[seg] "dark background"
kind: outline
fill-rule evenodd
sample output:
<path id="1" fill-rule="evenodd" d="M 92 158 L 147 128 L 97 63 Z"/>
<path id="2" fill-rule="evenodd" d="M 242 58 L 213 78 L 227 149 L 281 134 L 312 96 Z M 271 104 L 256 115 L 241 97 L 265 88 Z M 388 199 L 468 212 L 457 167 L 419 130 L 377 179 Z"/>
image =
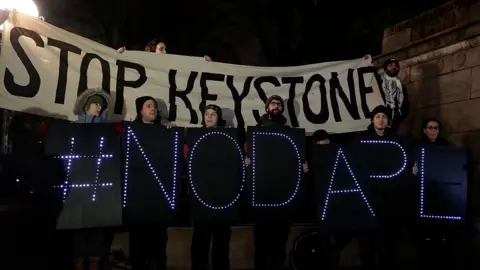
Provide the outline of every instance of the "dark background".
<path id="1" fill-rule="evenodd" d="M 445 0 L 389 1 L 287 0 L 208 0 L 204 1 L 184 0 L 168 1 L 158 0 L 35 0 L 41 14 L 49 23 L 112 47 L 117 48 L 124 45 L 130 50 L 142 50 L 148 41 L 156 36 L 167 42 L 167 52 L 174 54 L 197 56 L 210 55 L 214 61 L 247 65 L 286 66 L 358 58 L 366 54 L 377 55 L 381 53 L 381 43 L 383 36 L 383 29 L 446 2 Z M 459 0 L 459 5 L 470 0 Z"/>

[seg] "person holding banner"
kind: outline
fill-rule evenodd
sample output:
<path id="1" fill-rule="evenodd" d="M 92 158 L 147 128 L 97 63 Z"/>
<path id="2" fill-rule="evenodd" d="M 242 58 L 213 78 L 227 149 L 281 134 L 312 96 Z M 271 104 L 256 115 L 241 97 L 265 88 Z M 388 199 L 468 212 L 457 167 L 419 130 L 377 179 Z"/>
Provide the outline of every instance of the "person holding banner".
<path id="1" fill-rule="evenodd" d="M 393 58 L 392 58 L 385 61 L 383 65 L 384 72 L 381 77 L 382 79 L 382 88 L 385 100 L 386 105 L 391 111 L 390 127 L 393 131 L 397 131 L 402 121 L 406 118 L 408 114 L 410 109 L 410 105 L 406 88 L 401 82 L 398 76 L 400 69 L 399 61 Z"/>
<path id="2" fill-rule="evenodd" d="M 230 269 L 229 252 L 229 247 L 231 236 L 231 229 L 230 224 L 194 224 L 191 248 L 191 270 L 208 270 L 208 258 L 210 247 L 210 243 L 212 240 L 212 270 L 223 270 Z M 222 116 L 222 111 L 220 107 L 214 104 L 206 105 L 203 116 L 202 127 L 205 128 L 210 128 L 225 127 L 226 123 Z M 188 146 L 185 144 L 185 159 L 188 154 Z"/>
<path id="3" fill-rule="evenodd" d="M 108 229 L 81 229 L 73 233 L 73 248 L 74 270 L 83 270 L 86 262 L 87 262 L 89 270 L 96 270 L 101 269 L 101 260 L 107 255 L 110 244 L 108 240 Z M 74 110 L 74 114 L 79 116 L 76 123 L 103 123 L 108 121 L 108 110 L 111 103 L 111 99 L 108 93 L 104 90 L 99 88 L 87 89 L 76 99 Z"/>
<path id="4" fill-rule="evenodd" d="M 144 51 L 149 52 L 164 54 L 168 54 L 167 53 L 166 47 L 167 49 L 166 43 L 157 39 L 152 39 L 154 40 L 149 41 L 146 46 L 144 50 Z M 122 53 L 126 51 L 126 47 L 122 47 L 118 49 L 117 52 Z M 204 58 L 206 61 L 211 62 L 212 62 L 212 60 L 209 56 L 205 55 Z"/>
<path id="5" fill-rule="evenodd" d="M 135 226 L 130 228 L 130 242 L 130 256 L 129 260 L 133 270 L 165 270 L 167 262 L 167 248 L 168 234 L 166 226 L 149 225 L 148 224 Z M 148 96 L 143 96 L 136 99 L 135 102 L 137 115 L 134 121 L 139 123 L 161 125 L 170 128 L 175 126 L 174 122 L 163 125 L 159 113 L 158 104 L 154 97 Z"/>

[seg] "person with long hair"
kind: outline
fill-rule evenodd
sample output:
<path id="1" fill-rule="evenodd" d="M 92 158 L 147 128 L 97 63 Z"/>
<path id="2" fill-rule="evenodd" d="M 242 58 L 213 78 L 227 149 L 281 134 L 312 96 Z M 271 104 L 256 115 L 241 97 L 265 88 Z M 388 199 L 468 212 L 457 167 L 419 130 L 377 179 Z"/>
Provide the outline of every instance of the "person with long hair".
<path id="1" fill-rule="evenodd" d="M 164 54 L 167 54 L 167 46 L 165 42 L 158 39 L 153 39 L 148 42 L 144 49 L 144 51 L 148 52 Z M 122 53 L 126 51 L 126 48 L 124 47 L 117 49 L 117 52 Z M 206 61 L 211 62 L 212 62 L 212 60 L 209 56 L 205 55 L 204 58 Z"/>

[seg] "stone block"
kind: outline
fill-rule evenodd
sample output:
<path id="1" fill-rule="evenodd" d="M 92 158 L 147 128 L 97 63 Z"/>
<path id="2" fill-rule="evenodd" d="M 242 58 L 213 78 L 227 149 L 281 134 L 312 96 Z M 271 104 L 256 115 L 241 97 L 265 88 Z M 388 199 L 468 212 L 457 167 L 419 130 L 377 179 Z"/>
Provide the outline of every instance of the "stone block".
<path id="1" fill-rule="evenodd" d="M 405 46 L 411 42 L 411 30 L 412 29 L 408 28 L 406 29 L 388 37 L 384 38 L 382 41 L 382 53 L 387 53 L 392 52 L 401 48 Z"/>
<path id="2" fill-rule="evenodd" d="M 427 107 L 419 109 L 419 116 L 416 120 L 418 126 L 420 126 L 421 121 L 426 117 L 434 117 L 438 118 L 442 121 L 444 128 L 444 132 L 445 134 L 461 132 L 466 132 L 476 130 L 480 130 L 480 109 L 480 99 L 473 99 L 469 100 L 436 106 Z"/>
<path id="3" fill-rule="evenodd" d="M 471 75 L 471 69 L 466 69 L 460 71 L 424 80 L 420 82 L 418 97 L 420 107 L 450 103 L 470 99 Z"/>
<path id="4" fill-rule="evenodd" d="M 476 66 L 480 65 L 480 46 L 475 46 L 477 47 L 468 48 L 467 50 L 461 51 L 455 54 L 454 57 L 454 65 L 453 63 L 454 70 L 459 70 Z"/>
<path id="5" fill-rule="evenodd" d="M 480 22 L 473 25 L 469 26 L 465 29 L 465 36 L 467 37 L 471 37 L 480 33 Z"/>
<path id="6" fill-rule="evenodd" d="M 472 68 L 472 79 L 471 96 L 469 96 L 473 99 L 474 98 L 480 98 L 480 66 L 475 66 L 477 67 Z"/>
<path id="7" fill-rule="evenodd" d="M 449 73 L 453 70 L 453 55 L 447 55 L 441 58 L 431 60 L 411 67 L 410 74 L 410 80 L 413 82 L 421 80 L 425 78 L 429 78 Z"/>
<path id="8" fill-rule="evenodd" d="M 398 77 L 402 82 L 403 84 L 407 84 L 411 82 L 410 75 L 410 68 L 403 68 L 405 69 L 401 69 L 398 75 Z"/>

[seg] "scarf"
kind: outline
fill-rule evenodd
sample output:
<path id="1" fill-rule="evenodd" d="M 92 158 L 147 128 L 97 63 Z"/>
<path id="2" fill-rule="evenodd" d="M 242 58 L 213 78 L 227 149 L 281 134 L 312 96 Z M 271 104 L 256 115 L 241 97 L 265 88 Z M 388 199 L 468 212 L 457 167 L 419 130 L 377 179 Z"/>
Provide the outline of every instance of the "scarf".
<path id="1" fill-rule="evenodd" d="M 404 100 L 403 87 L 401 81 L 396 77 L 391 77 L 385 73 L 383 73 L 382 78 L 382 87 L 385 97 L 386 104 L 392 111 L 392 119 L 395 118 L 395 115 L 402 115 L 401 110 Z"/>

